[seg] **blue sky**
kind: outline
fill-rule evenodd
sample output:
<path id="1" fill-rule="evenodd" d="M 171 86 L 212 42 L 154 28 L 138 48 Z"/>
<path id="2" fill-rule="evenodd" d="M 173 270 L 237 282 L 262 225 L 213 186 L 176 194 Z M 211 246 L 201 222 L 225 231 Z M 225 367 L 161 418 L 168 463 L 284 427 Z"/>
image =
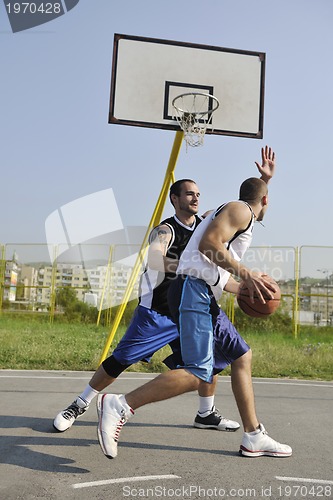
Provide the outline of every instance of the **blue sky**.
<path id="1" fill-rule="evenodd" d="M 37 28 L 13 34 L 3 4 L 0 4 L 0 115 L 1 200 L 0 242 L 45 243 L 45 219 L 62 205 L 112 187 L 124 226 L 145 226 L 149 221 L 161 187 L 176 132 L 108 124 L 110 81 L 114 32 L 262 52 L 266 53 L 264 140 L 207 135 L 204 147 L 187 150 L 182 146 L 175 173 L 177 178 L 190 177 L 196 180 L 202 193 L 201 207 L 202 212 L 237 196 L 240 181 L 256 173 L 255 160 L 260 160 L 260 148 L 268 143 L 276 150 L 278 170 L 270 186 L 270 206 L 265 219 L 265 227 L 257 226 L 253 244 L 278 246 L 333 245 L 331 222 L 333 183 L 332 147 L 333 85 L 332 77 L 333 7 L 331 0 L 279 0 L 213 0 L 185 2 L 146 0 L 139 1 L 80 0 L 79 4 L 67 14 Z M 172 212 L 168 204 L 164 214 Z"/>

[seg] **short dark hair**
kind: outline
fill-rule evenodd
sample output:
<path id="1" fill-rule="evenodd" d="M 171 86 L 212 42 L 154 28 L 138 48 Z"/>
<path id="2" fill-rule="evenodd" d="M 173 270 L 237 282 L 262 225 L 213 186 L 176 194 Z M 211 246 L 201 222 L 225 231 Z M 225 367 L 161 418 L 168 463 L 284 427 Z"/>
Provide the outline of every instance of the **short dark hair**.
<path id="1" fill-rule="evenodd" d="M 171 196 L 173 195 L 177 195 L 175 196 L 180 197 L 182 186 L 185 182 L 188 182 L 196 184 L 196 182 L 190 179 L 180 179 L 171 185 L 169 193 L 169 198 L 172 205 L 173 205 L 172 199 Z"/>
<path id="2" fill-rule="evenodd" d="M 267 195 L 268 190 L 267 189 L 267 184 L 261 179 L 253 177 L 247 179 L 241 184 L 239 194 L 239 199 L 243 201 L 250 202 L 254 202 L 255 203 L 260 201 L 263 196 Z"/>

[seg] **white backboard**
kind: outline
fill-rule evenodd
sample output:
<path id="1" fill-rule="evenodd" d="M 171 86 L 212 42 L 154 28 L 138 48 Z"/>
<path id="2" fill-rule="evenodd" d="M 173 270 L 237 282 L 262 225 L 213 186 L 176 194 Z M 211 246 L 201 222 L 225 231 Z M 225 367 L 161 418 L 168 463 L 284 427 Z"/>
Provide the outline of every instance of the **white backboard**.
<path id="1" fill-rule="evenodd" d="M 215 96 L 220 102 L 219 108 L 213 113 L 212 124 L 208 126 L 207 133 L 213 134 L 248 137 L 261 139 L 263 135 L 265 60 L 265 53 L 189 43 L 119 34 L 115 34 L 114 40 L 109 117 L 109 123 L 172 130 L 179 130 L 172 105 L 173 99 L 178 95 L 188 92 L 203 92 Z"/>

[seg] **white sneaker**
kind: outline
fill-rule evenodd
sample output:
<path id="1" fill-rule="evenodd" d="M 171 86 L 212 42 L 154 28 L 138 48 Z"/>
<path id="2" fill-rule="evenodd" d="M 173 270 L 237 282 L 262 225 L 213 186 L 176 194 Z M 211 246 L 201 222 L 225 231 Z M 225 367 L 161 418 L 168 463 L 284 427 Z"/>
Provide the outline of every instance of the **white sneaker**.
<path id="1" fill-rule="evenodd" d="M 117 455 L 117 448 L 119 435 L 123 426 L 134 413 L 134 412 L 127 404 L 123 395 L 107 394 L 98 394 L 97 399 L 98 427 L 97 431 L 99 443 L 103 452 L 107 458 L 115 458 Z"/>
<path id="2" fill-rule="evenodd" d="M 203 417 L 198 413 L 195 418 L 193 426 L 197 428 L 204 429 L 215 429 L 221 431 L 226 431 L 233 432 L 239 429 L 240 425 L 238 422 L 229 419 L 221 415 L 218 409 L 213 405 L 211 412 L 207 416 Z"/>
<path id="3" fill-rule="evenodd" d="M 249 457 L 269 456 L 276 457 L 288 457 L 292 455 L 292 448 L 286 444 L 282 444 L 276 441 L 269 437 L 263 425 L 261 423 L 259 429 L 253 432 L 248 433 L 244 433 L 242 441 L 239 452 L 242 455 Z"/>
<path id="4" fill-rule="evenodd" d="M 87 410 L 89 408 L 89 404 L 86 401 L 79 397 L 77 397 L 75 401 L 64 410 L 59 413 L 55 418 L 53 423 L 53 427 L 60 432 L 63 432 L 70 428 L 78 417 L 82 416 Z"/>

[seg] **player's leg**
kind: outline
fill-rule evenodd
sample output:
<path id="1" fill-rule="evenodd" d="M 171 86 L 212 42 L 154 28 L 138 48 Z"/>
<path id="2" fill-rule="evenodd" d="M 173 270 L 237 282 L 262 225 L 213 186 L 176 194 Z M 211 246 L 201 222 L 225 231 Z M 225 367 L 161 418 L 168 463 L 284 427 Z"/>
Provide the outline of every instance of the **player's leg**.
<path id="1" fill-rule="evenodd" d="M 234 432 L 240 428 L 240 424 L 236 421 L 231 420 L 223 416 L 215 406 L 214 402 L 215 396 L 216 386 L 218 379 L 218 375 L 214 375 L 212 384 L 205 383 L 201 383 L 198 390 L 199 398 L 199 408 L 193 424 L 195 428 L 204 429 L 213 429 L 221 431 L 227 431 Z"/>
<path id="2" fill-rule="evenodd" d="M 131 365 L 123 365 L 118 363 L 114 356 L 109 356 L 99 367 L 94 374 L 90 381 L 81 394 L 79 394 L 69 406 L 57 414 L 53 422 L 53 426 L 58 432 L 63 432 L 69 429 L 79 417 L 83 415 L 89 408 L 92 401 L 99 393 L 102 390 L 114 382 L 123 371 Z M 107 372 L 104 366 L 107 366 Z"/>
<path id="3" fill-rule="evenodd" d="M 198 389 L 199 383 L 199 379 L 184 369 L 176 369 L 159 375 L 155 378 L 142 386 L 126 394 L 126 401 L 133 410 L 136 410 L 144 405 L 169 399 L 178 395 Z"/>
<path id="4" fill-rule="evenodd" d="M 186 288 L 186 293 L 181 294 L 179 322 L 179 328 L 182 352 L 186 369 L 179 369 L 164 373 L 126 395 L 105 394 L 97 396 L 97 405 L 99 421 L 98 428 L 99 442 L 103 452 L 109 459 L 117 456 L 117 444 L 120 432 L 124 424 L 137 408 L 150 403 L 164 400 L 199 388 L 199 380 L 211 383 L 213 378 L 213 337 L 212 322 L 209 308 L 210 300 L 205 283 L 201 280 L 186 280 L 181 285 Z"/>
<path id="5" fill-rule="evenodd" d="M 205 428 L 211 428 L 226 431 L 236 431 L 241 426 L 238 422 L 228 419 L 220 414 L 219 410 L 215 409 L 213 395 L 215 394 L 218 377 L 217 373 L 219 373 L 224 367 L 217 369 L 215 365 L 218 363 L 218 357 L 216 354 L 216 327 L 217 319 L 220 313 L 220 309 L 211 291 L 209 289 L 210 299 L 210 314 L 212 319 L 212 323 L 214 344 L 214 375 L 212 384 L 202 383 L 200 384 L 199 393 L 200 407 L 194 422 L 194 427 Z"/>
<path id="6" fill-rule="evenodd" d="M 236 401 L 243 424 L 244 428 L 244 433 L 240 449 L 240 454 L 249 457 L 267 456 L 280 457 L 288 457 L 292 455 L 292 450 L 290 446 L 277 442 L 268 435 L 262 423 L 259 423 L 256 413 L 251 371 L 251 366 L 252 352 L 250 350 L 232 363 L 232 386 Z"/>
<path id="7" fill-rule="evenodd" d="M 251 372 L 252 372 L 251 364 L 252 356 L 252 351 L 250 350 L 231 363 L 231 379 L 232 389 L 242 421 L 243 427 L 245 432 L 251 432 L 257 429 L 259 425 L 259 421 L 256 412 L 254 400 L 254 395 Z"/>
<path id="8" fill-rule="evenodd" d="M 120 432 L 123 426 L 127 421 L 133 415 L 135 410 L 147 404 L 168 399 L 190 391 L 196 390 L 199 385 L 199 381 L 197 377 L 183 369 L 176 369 L 161 374 L 149 382 L 125 395 L 107 394 L 101 394 L 97 397 L 98 425 L 98 436 L 100 445 L 103 452 L 108 458 L 115 458 L 117 455 L 117 446 Z"/>
<path id="9" fill-rule="evenodd" d="M 215 363 L 222 369 L 229 364 L 231 364 L 231 376 L 232 388 L 244 428 L 244 433 L 240 449 L 240 453 L 245 456 L 254 457 L 265 455 L 279 457 L 289 457 L 292 453 L 292 449 L 287 445 L 278 442 L 269 437 L 264 427 L 259 421 L 256 414 L 255 401 L 252 380 L 252 351 L 223 311 L 220 311 L 215 328 Z"/>
<path id="10" fill-rule="evenodd" d="M 237 422 L 229 419 L 223 416 L 214 404 L 216 387 L 218 376 L 213 377 L 212 383 L 201 383 L 198 390 L 199 407 L 193 423 L 194 427 L 202 429 L 213 429 L 223 431 L 236 431 L 241 425 Z M 179 305 L 182 299 L 184 282 L 184 278 L 180 277 L 170 285 L 168 300 L 171 312 L 175 321 L 179 328 Z M 206 307 L 209 311 L 207 327 L 207 331 L 212 330 L 214 319 L 220 310 L 215 300 L 205 284 L 204 288 L 206 295 L 207 303 Z M 178 355 L 178 366 L 184 366 L 184 362 L 181 357 L 181 352 L 177 352 L 177 348 L 175 353 L 166 360 L 168 367 Z M 191 299 L 188 306 L 189 310 L 189 319 L 185 319 L 186 323 L 193 320 L 192 314 Z M 182 314 L 184 319 L 184 303 Z M 194 324 L 192 331 L 196 330 Z M 215 372 L 218 373 L 220 369 Z"/>
<path id="11" fill-rule="evenodd" d="M 129 327 L 113 352 L 112 356 L 108 357 L 97 370 L 82 393 L 66 408 L 59 413 L 54 420 L 53 424 L 54 428 L 61 432 L 67 430 L 72 426 L 76 419 L 85 413 L 94 397 L 101 391 L 114 382 L 123 371 L 133 364 L 142 360 L 149 361 L 153 353 L 163 347 L 168 343 L 173 341 L 179 336 L 177 328 L 171 319 L 145 307 L 138 306 L 135 311 Z"/>

